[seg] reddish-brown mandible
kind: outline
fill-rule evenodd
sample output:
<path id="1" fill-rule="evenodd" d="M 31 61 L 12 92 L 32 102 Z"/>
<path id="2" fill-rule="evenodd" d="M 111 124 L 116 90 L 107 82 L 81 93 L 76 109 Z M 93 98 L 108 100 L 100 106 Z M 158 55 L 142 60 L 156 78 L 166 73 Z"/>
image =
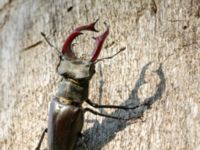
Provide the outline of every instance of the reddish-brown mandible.
<path id="1" fill-rule="evenodd" d="M 62 50 L 62 54 L 65 55 L 71 59 L 75 59 L 76 57 L 74 53 L 73 53 L 71 48 L 72 42 L 76 37 L 84 33 L 80 32 L 83 31 L 89 31 L 98 32 L 95 28 L 95 24 L 96 24 L 98 20 L 96 20 L 96 21 L 88 25 L 81 26 L 75 29 L 69 36 L 63 46 Z M 96 46 L 92 54 L 92 57 L 90 61 L 94 62 L 97 58 L 99 55 L 104 42 L 109 33 L 109 28 L 107 28 L 107 29 L 104 33 L 97 37 L 95 37 L 95 42 Z"/>

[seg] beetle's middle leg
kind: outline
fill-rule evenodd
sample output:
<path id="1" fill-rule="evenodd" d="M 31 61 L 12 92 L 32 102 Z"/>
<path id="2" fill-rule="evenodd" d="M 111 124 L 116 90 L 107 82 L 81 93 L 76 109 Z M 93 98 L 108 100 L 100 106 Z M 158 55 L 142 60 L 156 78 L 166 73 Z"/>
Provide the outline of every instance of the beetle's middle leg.
<path id="1" fill-rule="evenodd" d="M 36 148 L 34 149 L 36 150 L 40 150 L 41 145 L 45 135 L 45 132 L 46 134 L 48 129 L 47 128 L 43 130 L 42 135 L 38 144 Z"/>
<path id="2" fill-rule="evenodd" d="M 119 109 L 125 109 L 123 110 L 135 109 L 139 107 L 145 105 L 149 105 L 146 103 L 142 103 L 138 105 L 130 107 L 126 106 L 111 105 L 100 105 L 95 103 L 88 99 L 87 98 L 86 102 L 93 107 L 98 108 L 104 108 Z"/>
<path id="3" fill-rule="evenodd" d="M 84 110 L 83 108 L 84 112 L 90 112 L 96 115 L 97 115 L 109 118 L 120 120 L 126 120 L 127 121 L 134 118 L 141 118 L 141 116 L 136 116 L 138 117 L 133 116 L 135 117 L 125 118 L 119 117 L 105 114 L 101 113 L 98 112 L 89 108 L 84 108 Z"/>

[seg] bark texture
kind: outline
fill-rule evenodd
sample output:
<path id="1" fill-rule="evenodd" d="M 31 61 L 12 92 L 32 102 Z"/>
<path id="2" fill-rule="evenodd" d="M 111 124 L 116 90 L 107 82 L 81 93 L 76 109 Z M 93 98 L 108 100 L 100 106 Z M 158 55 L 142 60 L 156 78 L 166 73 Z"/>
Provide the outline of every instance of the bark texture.
<path id="1" fill-rule="evenodd" d="M 167 150 L 171 149 L 182 150 L 195 150 L 200 149 L 200 70 L 200 0 L 128 0 L 124 1 L 120 0 L 111 1 L 105 0 L 68 0 L 64 1 L 42 0 L 0 0 L 0 7 L 0 90 L 0 150 L 31 150 L 35 148 L 41 135 L 42 130 L 47 127 L 48 104 L 56 90 L 61 78 L 56 74 L 55 69 L 58 59 L 56 51 L 49 47 L 40 34 L 40 32 L 46 33 L 52 43 L 60 49 L 72 29 L 80 25 L 90 23 L 100 17 L 97 27 L 101 33 L 105 30 L 104 21 L 110 26 L 110 34 L 99 57 L 110 56 L 118 51 L 121 47 L 125 46 L 127 50 L 114 58 L 98 63 L 96 67 L 96 74 L 90 83 L 90 99 L 97 103 L 104 104 L 127 105 L 131 106 L 147 100 L 151 105 L 150 109 L 144 107 L 130 111 L 111 110 L 103 109 L 98 111 L 124 117 L 143 115 L 142 119 L 133 119 L 127 122 L 103 118 L 89 113 L 85 114 L 85 121 L 83 133 L 85 137 L 85 142 L 90 150 L 147 150 Z M 93 42 L 90 38 L 94 34 L 87 34 L 76 39 L 78 43 L 74 48 L 78 55 L 88 57 L 94 47 Z M 47 135 L 41 148 L 47 148 Z M 80 143 L 79 149 L 83 149 Z"/>

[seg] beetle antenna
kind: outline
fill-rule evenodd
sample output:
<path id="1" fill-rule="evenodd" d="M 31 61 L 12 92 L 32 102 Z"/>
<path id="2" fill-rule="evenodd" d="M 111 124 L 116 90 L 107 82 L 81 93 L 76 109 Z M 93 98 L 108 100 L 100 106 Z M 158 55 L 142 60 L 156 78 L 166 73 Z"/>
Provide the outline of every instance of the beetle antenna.
<path id="1" fill-rule="evenodd" d="M 120 48 L 120 50 L 118 52 L 111 56 L 102 58 L 101 59 L 97 59 L 94 63 L 95 64 L 106 59 L 111 59 L 126 49 L 126 47 L 124 47 Z"/>
<path id="2" fill-rule="evenodd" d="M 47 42 L 49 46 L 53 47 L 57 52 L 59 56 L 62 56 L 62 54 L 59 49 L 55 47 L 55 46 L 51 44 L 47 37 L 45 33 L 41 32 L 41 34 L 44 38 L 46 42 Z"/>

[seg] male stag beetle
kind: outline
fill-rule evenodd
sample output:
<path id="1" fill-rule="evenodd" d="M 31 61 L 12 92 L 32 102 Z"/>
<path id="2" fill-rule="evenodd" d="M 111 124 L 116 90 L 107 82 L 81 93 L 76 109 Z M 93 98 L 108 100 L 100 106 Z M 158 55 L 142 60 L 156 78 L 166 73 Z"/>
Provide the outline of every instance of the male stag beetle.
<path id="1" fill-rule="evenodd" d="M 62 80 L 58 88 L 58 91 L 52 100 L 50 104 L 48 120 L 48 128 L 44 130 L 40 140 L 36 149 L 39 150 L 45 134 L 47 131 L 48 135 L 48 146 L 49 150 L 73 150 L 78 139 L 81 134 L 82 129 L 84 120 L 84 112 L 90 112 L 94 114 L 115 119 L 126 120 L 131 118 L 122 118 L 101 113 L 90 108 L 82 108 L 83 101 L 87 103 L 93 107 L 98 108 L 107 108 L 130 109 L 134 109 L 140 106 L 129 107 L 113 105 L 99 105 L 91 101 L 88 97 L 89 82 L 94 74 L 95 72 L 95 64 L 100 61 L 104 59 L 109 59 L 113 57 L 126 48 L 123 48 L 112 56 L 101 59 L 97 59 L 99 55 L 102 48 L 104 42 L 109 33 L 109 29 L 108 25 L 105 32 L 99 36 L 95 38 L 96 47 L 93 52 L 90 60 L 82 60 L 76 57 L 71 48 L 73 40 L 78 36 L 82 34 L 81 30 L 82 31 L 88 31 L 99 32 L 95 29 L 95 25 L 98 20 L 88 25 L 81 26 L 75 29 L 69 36 L 64 44 L 61 53 L 58 49 L 60 61 L 56 68 L 58 74 L 62 76 Z M 50 46 L 55 48 L 48 40 L 44 33 L 41 33 Z"/>

